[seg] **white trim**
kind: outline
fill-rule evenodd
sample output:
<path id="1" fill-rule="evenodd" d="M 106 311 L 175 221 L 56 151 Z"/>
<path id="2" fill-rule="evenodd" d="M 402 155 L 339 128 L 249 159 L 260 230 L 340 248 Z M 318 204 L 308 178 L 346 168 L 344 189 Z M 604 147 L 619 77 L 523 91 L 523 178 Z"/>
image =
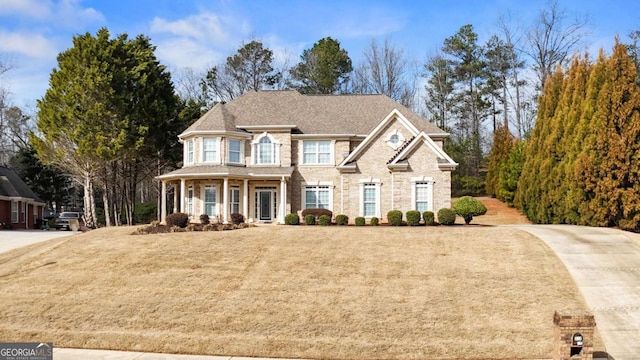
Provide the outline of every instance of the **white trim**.
<path id="1" fill-rule="evenodd" d="M 334 190 L 334 186 L 333 182 L 329 181 L 317 181 L 313 182 L 301 182 L 301 198 L 300 209 L 306 209 L 306 192 L 308 187 L 312 188 L 316 188 L 316 191 L 318 191 L 320 187 L 327 187 L 329 197 L 328 202 L 328 209 L 332 211 L 334 210 L 334 201 L 333 197 Z"/>
<path id="2" fill-rule="evenodd" d="M 256 137 L 251 143 L 252 152 L 251 159 L 251 164 L 260 166 L 261 165 L 271 166 L 280 164 L 280 144 L 270 133 L 264 132 Z M 271 150 L 273 153 L 273 162 L 269 163 L 258 163 L 259 158 L 258 149 L 260 145 L 260 140 L 264 138 L 265 136 L 270 140 L 271 144 Z"/>
<path id="3" fill-rule="evenodd" d="M 195 138 L 191 138 L 189 139 L 184 141 L 184 157 L 183 161 L 185 165 L 191 165 L 195 164 Z M 189 159 L 189 155 L 190 151 L 192 155 L 191 159 Z M 190 145 L 192 147 L 191 151 L 189 149 Z"/>
<path id="4" fill-rule="evenodd" d="M 438 168 L 446 170 L 453 170 L 458 164 L 440 147 L 424 132 L 421 132 L 396 156 L 392 162 L 388 164 L 388 167 L 392 167 L 395 165 L 411 152 L 421 141 L 430 149 L 435 153 L 438 158 L 444 160 L 444 162 L 438 162 Z"/>
<path id="5" fill-rule="evenodd" d="M 203 164 L 221 164 L 221 137 L 202 137 L 199 142 L 200 146 L 200 162 Z M 215 153 L 214 159 L 208 162 L 205 158 L 205 143 L 207 140 L 211 140 L 215 141 L 214 148 L 213 150 Z"/>
<path id="6" fill-rule="evenodd" d="M 380 179 L 372 178 L 366 178 L 364 179 L 360 179 L 359 184 L 359 216 L 367 218 L 376 217 L 381 218 L 381 213 L 380 209 L 381 205 L 381 190 L 380 192 L 381 184 Z M 375 215 L 364 215 L 364 190 L 366 185 L 373 185 L 375 189 Z"/>
<path id="7" fill-rule="evenodd" d="M 390 146 L 393 150 L 396 150 L 405 144 L 406 139 L 400 131 L 399 129 L 394 129 L 393 131 L 389 132 L 385 140 L 385 141 L 389 147 Z M 398 142 L 394 144 L 391 140 L 393 136 L 397 136 L 398 140 Z"/>
<path id="8" fill-rule="evenodd" d="M 11 202 L 11 222 L 14 223 L 19 223 L 19 201 L 13 200 Z M 14 211 L 14 207 L 15 205 L 15 209 Z M 14 219 L 14 215 L 15 213 L 15 217 Z"/>
<path id="9" fill-rule="evenodd" d="M 219 193 L 218 184 L 214 183 L 206 183 L 201 186 L 200 197 L 200 202 L 201 214 L 206 214 L 212 217 L 216 217 L 220 215 L 219 208 Z M 214 206 L 214 214 L 207 214 L 206 209 L 206 193 L 207 187 L 213 187 L 215 199 Z"/>
<path id="10" fill-rule="evenodd" d="M 416 206 L 417 196 L 417 184 L 426 184 L 428 190 L 427 199 L 428 205 L 427 210 L 423 210 L 420 212 L 429 211 L 434 211 L 433 206 L 433 198 L 434 200 L 433 192 L 435 181 L 434 183 L 433 178 L 429 177 L 421 176 L 423 177 L 411 177 L 411 210 L 417 210 Z"/>
<path id="11" fill-rule="evenodd" d="M 226 138 L 226 152 L 225 157 L 227 165 L 228 164 L 244 164 L 244 156 L 245 158 L 244 152 L 245 142 L 243 139 L 231 138 Z M 239 150 L 239 162 L 234 162 L 230 160 L 230 153 L 231 155 L 230 146 L 232 141 L 238 141 L 240 149 Z"/>
<path id="12" fill-rule="evenodd" d="M 191 218 L 195 217 L 194 216 L 195 208 L 194 200 L 195 196 L 195 192 L 194 185 L 189 185 L 186 190 L 185 199 L 185 207 L 184 212 Z M 191 196 L 188 195 L 191 193 Z"/>
<path id="13" fill-rule="evenodd" d="M 416 136 L 419 132 L 417 128 L 408 120 L 396 109 L 395 109 L 390 112 L 362 142 L 337 166 L 341 167 L 344 166 L 350 162 L 360 155 L 365 148 L 367 148 L 372 141 L 379 136 L 380 132 L 394 119 L 404 125 L 411 134 L 411 136 Z"/>
<path id="14" fill-rule="evenodd" d="M 185 132 L 179 135 L 178 136 L 181 143 L 185 142 L 184 138 L 197 135 L 201 135 L 206 137 L 207 135 L 212 136 L 223 136 L 227 135 L 236 137 L 240 137 L 246 139 L 250 139 L 252 135 L 245 132 L 228 131 L 216 130 L 195 130 L 193 131 Z"/>
<path id="15" fill-rule="evenodd" d="M 313 140 L 298 140 L 298 163 L 300 166 L 321 167 L 335 167 L 335 146 L 336 140 L 320 139 L 315 139 Z M 311 143 L 316 143 L 315 155 L 316 153 L 316 161 L 319 157 L 319 142 L 329 142 L 329 162 L 326 163 L 316 162 L 305 163 L 304 158 L 304 147 L 305 141 Z"/>

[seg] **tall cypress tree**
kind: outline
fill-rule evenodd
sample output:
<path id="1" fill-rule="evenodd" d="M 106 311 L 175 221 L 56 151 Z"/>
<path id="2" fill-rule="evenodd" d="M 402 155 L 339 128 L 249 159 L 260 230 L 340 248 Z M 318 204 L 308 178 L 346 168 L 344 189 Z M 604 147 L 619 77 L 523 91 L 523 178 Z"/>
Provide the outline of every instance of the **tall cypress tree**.
<path id="1" fill-rule="evenodd" d="M 501 166 L 509 159 L 509 155 L 515 143 L 514 137 L 509 130 L 507 125 L 504 124 L 499 126 L 494 133 L 494 141 L 490 156 L 487 174 L 485 180 L 485 188 L 488 195 L 497 196 L 500 191 L 499 179 Z"/>
<path id="2" fill-rule="evenodd" d="M 538 117 L 530 139 L 526 141 L 525 152 L 525 160 L 522 172 L 518 185 L 515 202 L 516 206 L 523 210 L 530 220 L 539 223 L 546 221 L 544 205 L 541 199 L 547 186 L 545 182 L 551 171 L 550 163 L 547 159 L 552 155 L 552 149 L 547 148 L 547 138 L 551 135 L 554 126 L 553 120 L 562 90 L 564 75 L 559 67 L 554 74 L 547 79 L 544 92 L 539 99 Z"/>
<path id="3" fill-rule="evenodd" d="M 636 69 L 633 61 L 629 56 L 626 48 L 617 38 L 613 53 L 606 63 L 605 80 L 597 100 L 597 109 L 590 126 L 591 140 L 585 150 L 585 158 L 581 159 L 583 181 L 589 200 L 588 209 L 594 216 L 594 222 L 601 226 L 619 226 L 625 229 L 636 230 L 640 229 L 640 93 L 636 83 Z"/>

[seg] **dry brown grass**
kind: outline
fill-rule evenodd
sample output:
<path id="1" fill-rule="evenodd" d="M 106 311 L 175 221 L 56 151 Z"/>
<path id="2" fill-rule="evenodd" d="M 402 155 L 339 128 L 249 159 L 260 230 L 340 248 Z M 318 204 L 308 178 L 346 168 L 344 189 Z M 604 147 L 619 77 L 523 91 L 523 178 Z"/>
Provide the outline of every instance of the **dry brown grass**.
<path id="1" fill-rule="evenodd" d="M 552 317 L 555 309 L 587 309 L 564 266 L 540 240 L 514 229 L 483 226 L 425 227 L 317 227 L 268 226 L 225 232 L 200 232 L 131 236 L 132 228 L 102 229 L 30 247 L 30 251 L 18 250 L 0 255 L 0 340 L 5 341 L 52 341 L 58 347 L 96 348 L 177 353 L 298 358 L 355 359 L 428 359 L 480 358 L 503 359 L 546 358 L 551 356 L 553 331 Z"/>

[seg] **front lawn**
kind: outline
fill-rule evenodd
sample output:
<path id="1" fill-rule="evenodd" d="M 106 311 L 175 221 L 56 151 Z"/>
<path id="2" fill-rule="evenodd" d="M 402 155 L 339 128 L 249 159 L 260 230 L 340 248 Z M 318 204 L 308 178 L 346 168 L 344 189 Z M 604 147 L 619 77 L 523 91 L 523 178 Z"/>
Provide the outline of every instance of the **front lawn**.
<path id="1" fill-rule="evenodd" d="M 131 235 L 133 228 L 101 229 L 0 255 L 0 340 L 5 341 L 52 341 L 56 347 L 69 347 L 238 356 L 343 359 L 422 359 L 482 358 L 503 359 L 550 358 L 552 350 L 554 310 L 587 308 L 563 265 L 543 243 L 527 233 L 510 228 L 478 226 L 430 227 L 357 227 L 264 226 L 234 231 Z"/>

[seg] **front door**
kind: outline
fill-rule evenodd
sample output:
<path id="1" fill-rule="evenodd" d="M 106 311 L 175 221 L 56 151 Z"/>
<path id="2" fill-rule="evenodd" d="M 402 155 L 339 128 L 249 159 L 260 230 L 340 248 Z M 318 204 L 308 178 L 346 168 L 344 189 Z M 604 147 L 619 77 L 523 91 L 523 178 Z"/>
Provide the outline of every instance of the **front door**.
<path id="1" fill-rule="evenodd" d="M 272 197 L 273 191 L 259 191 L 259 195 L 258 198 L 259 202 L 258 206 L 259 212 L 259 221 L 271 221 L 273 217 L 272 211 L 273 211 L 272 201 Z"/>

